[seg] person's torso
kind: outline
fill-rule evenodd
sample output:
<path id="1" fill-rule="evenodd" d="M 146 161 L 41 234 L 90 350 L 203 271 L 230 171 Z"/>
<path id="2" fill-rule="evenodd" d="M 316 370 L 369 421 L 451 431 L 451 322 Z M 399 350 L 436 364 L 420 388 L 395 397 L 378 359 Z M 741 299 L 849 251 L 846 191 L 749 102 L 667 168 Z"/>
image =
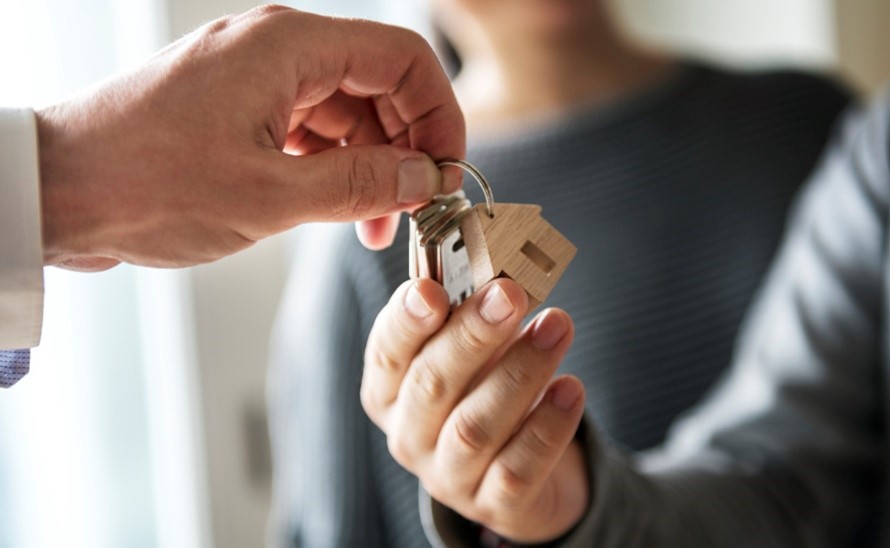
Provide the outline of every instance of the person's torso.
<path id="1" fill-rule="evenodd" d="M 735 333 L 781 236 L 784 217 L 793 195 L 813 167 L 846 96 L 835 87 L 813 78 L 790 74 L 739 77 L 691 65 L 664 86 L 598 111 L 581 112 L 543 128 L 518 129 L 510 138 L 471 143 L 468 157 L 490 180 L 496 201 L 541 204 L 544 217 L 577 246 L 578 254 L 544 305 L 564 308 L 575 320 L 576 338 L 560 369 L 580 377 L 587 390 L 587 410 L 610 438 L 627 449 L 640 450 L 660 443 L 673 419 L 697 402 L 730 363 Z M 372 466 L 378 491 L 375 499 L 390 546 L 412 547 L 425 544 L 417 511 L 416 480 L 389 458 L 383 435 L 369 423 L 372 454 L 365 466 Z M 351 245 L 352 260 L 362 268 L 378 269 L 392 291 L 407 278 L 408 222 L 402 222 L 395 244 L 385 252 L 371 253 Z M 377 312 L 390 294 L 370 295 L 362 320 L 365 338 Z M 476 203 L 482 197 L 470 181 L 465 188 Z"/>

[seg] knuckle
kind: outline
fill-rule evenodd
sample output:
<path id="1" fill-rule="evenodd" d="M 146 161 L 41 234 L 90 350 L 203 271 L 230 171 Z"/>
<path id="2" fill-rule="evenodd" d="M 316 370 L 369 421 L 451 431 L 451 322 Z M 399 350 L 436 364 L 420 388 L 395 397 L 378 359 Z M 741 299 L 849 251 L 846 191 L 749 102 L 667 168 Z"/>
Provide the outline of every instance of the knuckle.
<path id="1" fill-rule="evenodd" d="M 419 357 L 418 360 L 411 369 L 411 377 L 412 385 L 418 389 L 421 396 L 429 402 L 438 402 L 442 400 L 448 392 L 448 383 L 443 375 L 431 364 L 424 357 Z"/>
<path id="2" fill-rule="evenodd" d="M 265 4 L 253 8 L 236 18 L 245 24 L 251 31 L 250 35 L 255 39 L 263 42 L 268 48 L 277 41 L 269 40 L 273 35 L 282 36 L 288 36 L 293 35 L 297 26 L 305 28 L 304 22 L 305 14 L 295 9 L 286 6 L 274 4 Z"/>
<path id="3" fill-rule="evenodd" d="M 402 366 L 398 361 L 387 353 L 379 349 L 370 349 L 369 347 L 365 360 L 367 366 L 369 364 L 387 374 L 396 374 L 401 372 Z"/>
<path id="4" fill-rule="evenodd" d="M 175 43 L 179 47 L 175 47 L 169 51 L 175 51 L 180 54 L 175 68 L 184 70 L 191 67 L 190 60 L 199 59 L 208 53 L 216 50 L 223 39 L 221 36 L 236 23 L 236 16 L 226 15 L 213 20 L 198 27 L 181 40 Z"/>
<path id="5" fill-rule="evenodd" d="M 423 51 L 425 54 L 428 50 L 432 54 L 432 49 L 427 40 L 419 33 L 410 29 L 404 29 L 404 34 L 407 44 L 411 47 L 413 51 Z"/>
<path id="6" fill-rule="evenodd" d="M 260 18 L 272 16 L 286 12 L 290 12 L 294 11 L 293 9 L 282 5 L 272 4 L 265 4 L 252 8 L 249 12 L 250 14 Z"/>
<path id="7" fill-rule="evenodd" d="M 490 443 L 492 438 L 487 429 L 480 420 L 465 411 L 459 411 L 454 422 L 454 435 L 457 446 L 464 454 L 480 454 Z"/>
<path id="8" fill-rule="evenodd" d="M 489 529 L 493 529 L 497 522 L 495 518 L 500 512 L 500 509 L 488 507 L 490 505 L 481 504 L 476 504 L 466 515 L 467 518 Z"/>
<path id="9" fill-rule="evenodd" d="M 474 329 L 466 322 L 456 322 L 454 329 L 451 331 L 452 335 L 451 337 L 452 343 L 457 351 L 468 356 L 474 355 L 484 350 L 487 346 L 487 344 L 478 331 Z"/>
<path id="10" fill-rule="evenodd" d="M 430 477 L 425 477 L 420 479 L 421 485 L 425 492 L 432 498 L 441 502 L 447 502 L 449 498 L 449 494 L 440 481 L 431 481 Z"/>
<path id="11" fill-rule="evenodd" d="M 230 16 L 224 16 L 208 23 L 203 27 L 202 32 L 205 36 L 210 36 L 221 32 L 225 30 L 230 26 L 232 19 Z"/>
<path id="12" fill-rule="evenodd" d="M 397 463 L 407 470 L 412 471 L 414 457 L 414 449 L 407 437 L 399 434 L 398 430 L 387 436 L 387 448 L 390 454 Z"/>
<path id="13" fill-rule="evenodd" d="M 523 502 L 532 485 L 530 479 L 518 473 L 503 463 L 496 463 L 493 468 L 494 476 L 494 480 L 493 503 L 495 507 L 514 509 L 518 508 Z"/>
<path id="14" fill-rule="evenodd" d="M 217 35 L 223 32 L 233 24 L 234 20 L 233 16 L 226 15 L 208 22 L 196 28 L 193 32 L 189 34 L 186 40 L 189 46 L 189 51 L 196 50 L 207 47 L 212 44 Z"/>
<path id="15" fill-rule="evenodd" d="M 343 174 L 344 181 L 334 181 L 337 191 L 331 194 L 328 208 L 331 212 L 331 219 L 346 219 L 350 220 L 370 217 L 376 203 L 378 175 L 370 158 L 364 155 L 355 153 L 350 154 L 344 153 L 336 161 L 337 173 Z"/>
<path id="16" fill-rule="evenodd" d="M 355 217 L 364 217 L 372 210 L 374 204 L 375 190 L 377 186 L 377 175 L 373 164 L 369 157 L 358 154 L 352 154 L 349 158 L 346 168 L 347 176 L 347 191 L 344 202 L 339 208 L 342 216 Z"/>
<path id="17" fill-rule="evenodd" d="M 504 373 L 503 377 L 508 393 L 514 393 L 520 389 L 528 386 L 535 382 L 536 376 L 529 366 L 531 364 L 519 363 L 512 363 L 504 366 Z"/>
<path id="18" fill-rule="evenodd" d="M 526 442 L 530 454 L 535 455 L 550 455 L 559 449 L 559 445 L 555 435 L 548 430 L 539 428 L 532 427 L 528 431 Z"/>
<path id="19" fill-rule="evenodd" d="M 424 491 L 433 499 L 438 501 L 464 516 L 478 523 L 483 523 L 490 518 L 490 514 L 484 509 L 480 509 L 476 503 L 473 489 L 454 484 L 453 474 L 439 468 L 431 468 L 418 475 L 419 482 Z"/>
<path id="20" fill-rule="evenodd" d="M 398 41 L 399 46 L 409 51 L 415 51 L 420 44 L 428 45 L 427 40 L 419 33 L 411 29 L 399 26 L 390 25 L 385 23 L 372 23 L 376 28 L 385 29 L 389 36 Z"/>
<path id="21" fill-rule="evenodd" d="M 362 407 L 367 415 L 376 422 L 379 407 L 376 400 L 377 400 L 373 393 L 373 389 L 367 381 L 363 380 L 360 389 L 360 400 Z"/>

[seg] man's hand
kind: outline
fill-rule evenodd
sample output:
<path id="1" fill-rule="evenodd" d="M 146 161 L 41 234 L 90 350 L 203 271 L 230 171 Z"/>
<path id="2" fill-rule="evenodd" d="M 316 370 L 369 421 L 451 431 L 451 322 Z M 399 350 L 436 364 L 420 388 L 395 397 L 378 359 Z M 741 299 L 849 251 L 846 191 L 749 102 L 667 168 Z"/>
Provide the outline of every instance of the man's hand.
<path id="1" fill-rule="evenodd" d="M 584 388 L 578 379 L 568 376 L 551 379 L 573 338 L 572 320 L 565 312 L 554 309 L 543 311 L 520 333 L 520 324 L 527 311 L 527 297 L 520 285 L 505 279 L 494 280 L 448 316 L 449 301 L 443 287 L 423 278 L 403 284 L 377 318 L 366 351 L 361 394 L 363 406 L 373 421 L 386 432 L 391 455 L 417 477 L 431 496 L 471 520 L 479 522 L 500 535 L 519 542 L 541 542 L 557 538 L 574 526 L 586 511 L 589 494 L 585 460 L 579 445 L 573 439 L 584 409 Z"/>
<path id="2" fill-rule="evenodd" d="M 113 78 L 74 100 L 38 112 L 45 263 L 81 269 L 105 269 L 121 261 L 150 266 L 175 267 L 211 261 L 244 248 L 258 240 L 304 222 L 379 219 L 363 224 L 358 232 L 368 247 L 386 247 L 396 231 L 392 214 L 459 186 L 460 174 L 448 170 L 445 183 L 431 158 L 464 157 L 465 124 L 447 79 L 428 44 L 413 32 L 375 23 L 322 17 L 272 5 L 211 22 L 163 50 L 136 71 Z"/>

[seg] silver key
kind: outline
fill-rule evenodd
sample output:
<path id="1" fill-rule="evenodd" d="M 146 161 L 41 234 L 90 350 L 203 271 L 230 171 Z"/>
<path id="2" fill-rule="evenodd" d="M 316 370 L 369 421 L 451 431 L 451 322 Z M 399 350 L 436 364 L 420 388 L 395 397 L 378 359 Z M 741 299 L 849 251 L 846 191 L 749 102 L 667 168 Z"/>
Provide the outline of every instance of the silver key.
<path id="1" fill-rule="evenodd" d="M 411 278 L 425 277 L 433 279 L 443 285 L 448 295 L 452 308 L 458 306 L 472 294 L 475 290 L 469 258 L 460 229 L 460 222 L 463 216 L 472 210 L 472 205 L 461 190 L 453 194 L 436 197 L 427 205 L 413 212 L 410 217 L 409 272 Z M 445 160 L 438 165 L 453 165 L 468 171 L 481 185 L 485 194 L 489 215 L 492 211 L 493 203 L 490 187 L 482 174 L 472 165 L 460 160 Z"/>

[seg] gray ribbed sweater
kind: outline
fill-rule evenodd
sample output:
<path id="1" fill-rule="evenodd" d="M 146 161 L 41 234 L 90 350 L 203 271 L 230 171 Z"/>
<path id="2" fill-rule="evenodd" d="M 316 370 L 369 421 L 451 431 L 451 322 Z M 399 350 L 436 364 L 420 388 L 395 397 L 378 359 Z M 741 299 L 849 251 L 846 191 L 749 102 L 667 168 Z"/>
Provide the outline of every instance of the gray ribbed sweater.
<path id="1" fill-rule="evenodd" d="M 468 157 L 490 178 L 497 200 L 542 204 L 544 216 L 579 247 L 578 256 L 545 305 L 562 307 L 574 317 L 576 340 L 561 369 L 582 378 L 588 392 L 588 413 L 614 442 L 632 451 L 659 444 L 672 421 L 701 397 L 730 361 L 733 338 L 749 300 L 774 251 L 790 198 L 812 167 L 847 96 L 835 86 L 817 78 L 791 73 L 737 75 L 689 64 L 662 85 L 604 107 L 579 110 L 559 120 L 528 122 L 496 137 L 472 140 Z M 305 229 L 277 325 L 269 383 L 270 419 L 275 467 L 275 495 L 271 534 L 272 545 L 321 547 L 386 546 L 413 548 L 426 545 L 418 510 L 417 482 L 388 456 L 384 437 L 363 414 L 358 397 L 365 340 L 375 316 L 407 273 L 407 234 L 404 222 L 393 249 L 371 254 L 358 245 L 350 227 L 313 227 Z M 471 198 L 480 200 L 474 186 L 466 185 Z"/>

